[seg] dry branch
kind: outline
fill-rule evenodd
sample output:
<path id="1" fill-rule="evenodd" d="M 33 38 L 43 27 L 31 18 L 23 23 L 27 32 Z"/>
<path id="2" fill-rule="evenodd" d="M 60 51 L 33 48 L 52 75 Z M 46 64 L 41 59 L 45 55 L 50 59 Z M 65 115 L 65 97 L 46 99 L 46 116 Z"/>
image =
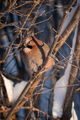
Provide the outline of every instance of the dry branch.
<path id="1" fill-rule="evenodd" d="M 31 10 L 25 19 L 21 27 L 21 30 L 20 28 L 17 34 L 16 32 L 16 34 L 12 40 L 6 53 L 4 57 L 0 58 L 0 63 L 6 62 L 5 61 L 8 56 L 12 46 L 14 42 L 17 38 L 21 32 L 22 30 L 22 29 L 26 23 L 26 22 L 30 16 L 33 10 L 34 10 L 38 3 L 36 3 Z"/>
<path id="2" fill-rule="evenodd" d="M 18 99 L 14 104 L 11 109 L 7 115 L 5 119 L 6 120 L 10 119 L 11 115 L 16 112 L 17 112 L 20 108 L 26 101 L 22 102 L 19 108 L 19 109 L 17 109 L 17 111 L 15 111 L 15 107 L 16 108 L 18 108 L 18 104 L 19 105 L 21 101 L 24 97 L 26 94 L 27 98 L 31 96 L 32 92 L 33 94 L 33 89 L 34 89 L 36 88 L 33 88 L 32 90 L 32 85 L 34 87 L 35 83 L 37 85 L 40 81 L 41 80 L 41 76 L 39 74 L 39 76 L 33 79 L 32 78 L 30 82 L 28 82 L 28 83 L 25 87 Z M 35 85 L 35 87 L 36 87 L 36 86 Z"/>
<path id="3" fill-rule="evenodd" d="M 17 78 L 11 75 L 4 72 L 2 72 L 3 74 L 4 75 L 8 78 L 12 80 L 14 80 L 18 82 L 19 80 L 19 82 L 22 81 L 27 81 L 22 79 L 21 79 L 17 77 Z"/>
<path id="4" fill-rule="evenodd" d="M 34 107 L 20 107 L 23 109 L 31 109 L 32 111 L 36 111 L 43 114 L 43 115 L 49 117 L 47 118 L 51 118 L 51 120 L 57 120 L 55 119 L 47 114 L 46 114 L 42 111 Z"/>
<path id="5" fill-rule="evenodd" d="M 46 64 L 49 59 L 50 55 L 51 57 L 52 51 L 54 55 L 54 51 L 56 47 L 56 45 L 60 36 L 61 31 L 62 27 L 64 24 L 66 18 L 69 13 L 70 10 L 72 6 L 75 2 L 77 0 L 72 0 L 70 3 L 69 7 L 67 9 L 62 21 L 61 20 L 61 24 L 58 31 L 55 39 L 54 42 L 53 42 L 49 52 L 48 53 L 47 57 L 42 66 L 43 66 L 43 70 Z"/>
<path id="6" fill-rule="evenodd" d="M 54 54 L 55 56 L 56 54 L 61 47 L 65 42 L 68 37 L 69 36 L 76 25 L 79 19 L 79 7 L 78 7 L 71 21 L 67 27 L 62 34 L 58 41 L 60 41 L 56 46 L 53 52 Z"/>
<path id="7" fill-rule="evenodd" d="M 7 6 L 1 11 L 0 12 L 0 20 L 12 7 L 16 4 L 17 0 L 10 0 L 12 1 L 8 4 L 6 4 Z"/>
<path id="8" fill-rule="evenodd" d="M 78 31 L 77 42 L 76 46 L 75 51 L 79 51 L 76 53 L 76 59 L 75 57 L 76 60 L 71 63 L 76 66 L 78 67 L 76 67 L 72 66 L 71 71 L 71 75 L 70 76 L 68 85 L 72 85 L 76 83 L 76 80 L 79 68 L 79 64 L 80 54 L 80 20 L 79 22 Z M 71 109 L 72 103 L 74 92 L 75 86 L 71 86 L 73 87 L 69 87 L 67 90 L 66 97 L 65 96 L 64 108 L 63 106 L 64 111 L 63 114 L 67 113 L 69 118 L 67 119 L 70 119 L 71 115 Z"/>

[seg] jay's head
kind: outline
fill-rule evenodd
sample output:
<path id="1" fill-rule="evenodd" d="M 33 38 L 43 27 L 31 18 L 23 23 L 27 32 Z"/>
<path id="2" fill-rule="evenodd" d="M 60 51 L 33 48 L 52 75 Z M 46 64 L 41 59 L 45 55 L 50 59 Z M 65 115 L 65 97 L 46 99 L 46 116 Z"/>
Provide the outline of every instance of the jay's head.
<path id="1" fill-rule="evenodd" d="M 25 39 L 24 40 L 23 47 L 23 51 L 27 53 L 28 53 L 33 50 L 37 48 L 38 48 L 44 44 L 42 43 L 44 42 L 40 41 L 33 36 L 30 36 Z"/>
<path id="2" fill-rule="evenodd" d="M 32 35 L 31 37 L 27 37 L 24 42 L 23 47 L 24 52 L 30 52 L 35 44 L 33 40 L 33 39 Z"/>

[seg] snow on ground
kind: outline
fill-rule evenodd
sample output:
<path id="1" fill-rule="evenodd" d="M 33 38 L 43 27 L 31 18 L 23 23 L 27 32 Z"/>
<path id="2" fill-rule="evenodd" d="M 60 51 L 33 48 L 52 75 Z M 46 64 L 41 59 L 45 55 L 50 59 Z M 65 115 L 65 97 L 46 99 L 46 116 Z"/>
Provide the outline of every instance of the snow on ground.
<path id="1" fill-rule="evenodd" d="M 10 103 L 13 104 L 17 99 L 26 85 L 28 83 L 24 81 L 23 81 L 19 83 L 17 83 L 14 87 L 14 84 L 11 80 L 6 78 L 3 74 L 1 74 L 4 81 L 4 82 L 8 96 Z"/>

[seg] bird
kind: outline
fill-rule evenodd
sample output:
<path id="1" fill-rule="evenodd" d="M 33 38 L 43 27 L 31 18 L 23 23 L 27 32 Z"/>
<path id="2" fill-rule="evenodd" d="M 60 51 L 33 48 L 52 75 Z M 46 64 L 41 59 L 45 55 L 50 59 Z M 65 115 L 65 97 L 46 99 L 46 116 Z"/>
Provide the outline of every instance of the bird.
<path id="1" fill-rule="evenodd" d="M 23 42 L 23 46 L 22 44 L 23 50 L 22 48 L 21 54 L 22 60 L 26 68 L 29 73 L 30 76 L 34 75 L 32 74 L 38 71 L 38 69 L 42 64 L 46 58 L 48 53 L 50 49 L 47 44 L 42 41 L 37 39 L 37 38 L 33 36 L 29 36 L 25 38 Z M 7 94 L 6 94 L 8 98 L 8 102 L 9 100 L 8 105 L 10 102 L 10 105 L 13 105 L 21 93 L 24 88 L 28 82 L 26 81 L 19 81 L 15 80 L 15 77 L 13 80 L 11 76 L 8 77 L 5 73 L 2 73 L 1 75 L 4 82 L 4 84 L 6 91 Z M 54 60 L 55 61 L 53 57 L 53 54 L 51 54 L 50 58 L 45 67 L 45 71 L 46 71 L 52 68 L 54 64 Z M 3 93 L 2 91 L 2 95 L 3 96 Z M 37 82 L 36 85 L 38 84 Z M 18 92 L 17 90 L 18 87 Z M 40 77 L 39 79 L 41 79 Z M 2 97 L 2 99 L 4 98 Z"/>
<path id="2" fill-rule="evenodd" d="M 24 64 L 26 68 L 30 75 L 31 76 L 35 73 L 37 73 L 40 67 L 43 63 L 45 60 L 50 49 L 46 43 L 40 40 L 39 40 L 34 36 L 27 36 L 24 40 L 24 45 L 22 46 L 24 46 L 21 52 L 21 57 Z M 55 63 L 55 61 L 53 55 L 52 53 L 46 65 L 45 66 L 45 71 L 47 71 L 53 67 Z"/>

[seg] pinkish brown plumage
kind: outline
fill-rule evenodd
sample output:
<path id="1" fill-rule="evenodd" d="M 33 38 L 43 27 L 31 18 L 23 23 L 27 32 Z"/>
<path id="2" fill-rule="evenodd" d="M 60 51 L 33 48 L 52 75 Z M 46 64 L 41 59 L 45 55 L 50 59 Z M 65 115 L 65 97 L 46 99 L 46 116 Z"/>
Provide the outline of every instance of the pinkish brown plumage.
<path id="1" fill-rule="evenodd" d="M 48 53 L 45 51 L 49 51 L 49 48 L 47 44 L 39 40 L 33 36 L 29 36 L 31 37 L 27 37 L 24 43 L 25 48 L 22 50 L 21 55 L 23 62 L 27 70 L 30 74 L 31 75 L 35 72 L 39 71 L 38 70 L 38 67 L 41 66 L 45 59 Z M 52 68 L 54 64 L 54 60 L 51 56 L 45 67 L 45 71 L 46 71 Z"/>

